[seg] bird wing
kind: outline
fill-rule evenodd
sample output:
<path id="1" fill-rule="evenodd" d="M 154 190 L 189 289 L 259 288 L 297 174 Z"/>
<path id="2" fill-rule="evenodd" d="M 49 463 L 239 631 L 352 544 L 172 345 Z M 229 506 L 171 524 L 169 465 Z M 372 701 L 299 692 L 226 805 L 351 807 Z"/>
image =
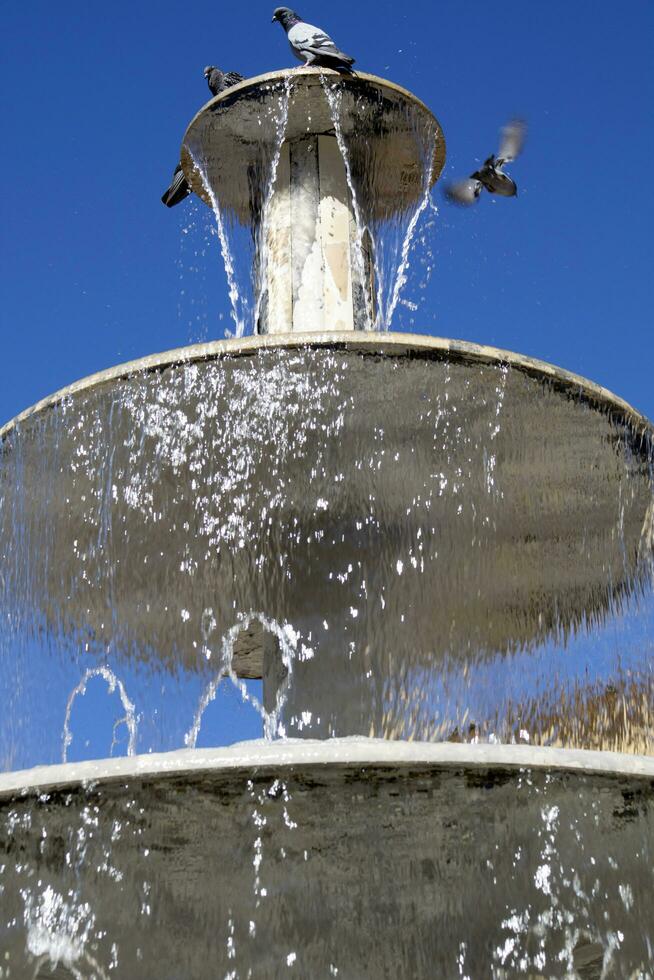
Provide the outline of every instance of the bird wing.
<path id="1" fill-rule="evenodd" d="M 520 154 L 524 145 L 526 134 L 526 125 L 523 120 L 518 119 L 514 119 L 507 124 L 501 131 L 501 138 L 500 147 L 497 156 L 497 161 L 500 166 L 504 163 L 510 162 L 516 159 Z"/>
<path id="2" fill-rule="evenodd" d="M 461 181 L 450 183 L 445 186 L 444 192 L 447 199 L 452 203 L 462 206 L 469 206 L 475 203 L 479 197 L 482 189 L 482 183 L 478 180 L 470 178 Z"/>
<path id="3" fill-rule="evenodd" d="M 170 186 L 161 198 L 162 202 L 168 207 L 173 207 L 191 193 L 181 163 L 175 169 Z"/>
<path id="4" fill-rule="evenodd" d="M 225 86 L 225 76 L 220 70 L 214 69 L 207 78 L 207 83 L 212 95 L 217 96 L 221 94 Z"/>
<path id="5" fill-rule="evenodd" d="M 306 52 L 321 57 L 333 58 L 353 65 L 355 60 L 339 49 L 329 35 L 320 29 L 304 22 L 300 22 L 292 27 L 288 33 L 289 40 L 295 49 L 301 52 Z"/>
<path id="6" fill-rule="evenodd" d="M 244 77 L 239 72 L 231 71 L 226 73 L 224 77 L 224 81 L 225 87 L 230 87 L 244 81 Z"/>

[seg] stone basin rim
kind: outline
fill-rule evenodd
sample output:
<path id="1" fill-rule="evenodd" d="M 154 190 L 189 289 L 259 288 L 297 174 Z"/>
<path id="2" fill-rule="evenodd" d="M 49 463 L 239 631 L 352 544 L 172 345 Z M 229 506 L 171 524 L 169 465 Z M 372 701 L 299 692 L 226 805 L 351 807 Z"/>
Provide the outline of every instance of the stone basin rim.
<path id="1" fill-rule="evenodd" d="M 33 796 L 141 781 L 194 778 L 204 775 L 271 772 L 278 775 L 290 770 L 346 772 L 368 768 L 400 773 L 407 770 L 480 770 L 509 771 L 518 775 L 526 771 L 601 776 L 654 782 L 654 757 L 599 751 L 574 750 L 513 745 L 438 743 L 420 743 L 362 738 L 343 738 L 320 741 L 292 740 L 280 742 L 248 741 L 227 748 L 186 750 L 97 761 L 48 766 L 0 775 L 0 804 Z"/>
<path id="2" fill-rule="evenodd" d="M 303 66 L 295 68 L 279 69 L 245 79 L 212 98 L 199 109 L 186 128 L 182 143 L 182 149 L 188 145 L 190 134 L 202 117 L 223 101 L 232 100 L 241 93 L 253 89 L 265 87 L 280 82 L 327 77 L 339 79 L 345 83 L 363 81 L 374 87 L 402 96 L 409 103 L 423 112 L 436 122 L 439 135 L 434 156 L 434 164 L 431 182 L 432 186 L 437 182 L 444 168 L 446 156 L 446 142 L 442 127 L 431 109 L 411 91 L 392 81 L 376 75 L 359 71 L 352 77 L 328 68 Z"/>
<path id="3" fill-rule="evenodd" d="M 211 99 L 200 108 L 186 128 L 180 151 L 180 160 L 191 189 L 204 204 L 213 209 L 214 205 L 203 178 L 199 174 L 193 153 L 193 147 L 204 143 L 205 127 L 221 107 L 237 114 L 251 97 L 265 97 L 275 89 L 288 84 L 289 107 L 295 105 L 295 98 L 308 100 L 317 109 L 315 91 L 321 91 L 323 80 L 338 80 L 342 89 L 365 89 L 374 91 L 395 102 L 410 107 L 435 126 L 436 137 L 431 166 L 430 185 L 434 185 L 443 173 L 447 150 L 445 138 L 441 124 L 429 107 L 406 88 L 382 77 L 362 72 L 350 76 L 327 68 L 302 66 L 294 69 L 279 69 L 245 79 Z M 241 222 L 248 224 L 252 218 L 248 192 L 242 186 L 239 193 L 234 187 L 222 202 L 222 206 L 238 215 Z M 286 121 L 284 138 L 291 141 L 308 132 L 303 125 L 298 131 L 296 114 L 292 109 Z M 252 154 L 252 142 L 248 139 L 241 146 L 240 164 L 231 158 L 231 166 L 238 166 L 239 172 L 257 157 L 257 153 Z M 222 135 L 232 149 L 239 144 L 228 124 Z M 325 128 L 323 120 L 315 135 Z"/>
<path id="4" fill-rule="evenodd" d="M 379 87 L 385 88 L 397 94 L 401 95 L 435 119 L 433 112 L 425 103 L 409 90 L 395 82 L 373 74 L 357 71 L 353 77 L 331 69 L 322 67 L 301 66 L 292 68 L 277 69 L 260 75 L 249 77 L 225 90 L 217 96 L 211 98 L 198 110 L 187 127 L 186 134 L 190 131 L 197 120 L 210 108 L 241 92 L 254 88 L 282 81 L 311 77 L 319 78 L 325 76 L 344 81 L 363 81 Z"/>
<path id="5" fill-rule="evenodd" d="M 47 396 L 15 417 L 0 428 L 0 443 L 4 442 L 13 431 L 28 420 L 57 406 L 66 400 L 98 388 L 142 374 L 158 372 L 170 368 L 232 357 L 245 357 L 269 350 L 299 350 L 306 349 L 412 358 L 450 359 L 471 364 L 502 365 L 551 383 L 569 393 L 578 396 L 626 421 L 639 434 L 654 442 L 654 426 L 650 420 L 612 392 L 590 380 L 544 361 L 502 349 L 460 340 L 419 334 L 395 333 L 323 331 L 269 335 L 251 335 L 247 337 L 196 344 L 142 357 L 87 376 Z"/>

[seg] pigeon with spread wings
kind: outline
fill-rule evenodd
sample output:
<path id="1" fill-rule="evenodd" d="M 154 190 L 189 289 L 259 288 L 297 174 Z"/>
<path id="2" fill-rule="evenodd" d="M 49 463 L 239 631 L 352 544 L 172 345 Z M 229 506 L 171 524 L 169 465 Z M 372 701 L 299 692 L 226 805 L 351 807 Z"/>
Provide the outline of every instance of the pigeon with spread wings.
<path id="1" fill-rule="evenodd" d="M 356 63 L 354 59 L 339 49 L 331 38 L 321 29 L 304 22 L 299 15 L 289 8 L 285 7 L 279 7 L 274 11 L 273 22 L 278 21 L 286 32 L 292 51 L 297 58 L 308 66 L 320 66 L 353 73 L 352 65 Z"/>
<path id="2" fill-rule="evenodd" d="M 473 204 L 478 200 L 484 188 L 491 194 L 508 197 L 517 196 L 518 189 L 516 183 L 504 170 L 505 165 L 517 159 L 523 149 L 526 132 L 526 124 L 521 120 L 516 119 L 507 124 L 502 131 L 500 147 L 498 153 L 489 157 L 479 170 L 475 171 L 468 179 L 448 184 L 445 188 L 445 196 L 453 203 L 466 206 Z"/>

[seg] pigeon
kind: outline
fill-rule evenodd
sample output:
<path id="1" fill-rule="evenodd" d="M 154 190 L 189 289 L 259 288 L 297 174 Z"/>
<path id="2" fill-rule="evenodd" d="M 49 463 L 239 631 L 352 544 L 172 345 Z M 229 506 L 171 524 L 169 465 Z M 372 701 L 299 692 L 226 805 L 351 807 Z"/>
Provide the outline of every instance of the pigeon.
<path id="1" fill-rule="evenodd" d="M 279 7 L 274 11 L 273 22 L 278 21 L 286 32 L 292 51 L 297 58 L 308 66 L 317 66 L 330 68 L 354 74 L 352 67 L 356 60 L 340 50 L 326 33 L 320 29 L 304 22 L 298 14 L 286 7 Z"/>
<path id="2" fill-rule="evenodd" d="M 191 192 L 182 168 L 183 164 L 179 163 L 174 172 L 170 186 L 162 196 L 161 200 L 167 207 L 171 208 L 182 202 Z M 208 66 L 203 70 L 210 90 L 215 97 L 228 88 L 244 80 L 242 75 L 236 72 L 223 73 L 220 69 L 214 66 Z"/>
<path id="3" fill-rule="evenodd" d="M 190 188 L 183 171 L 181 162 L 179 163 L 174 172 L 171 183 L 169 187 L 162 196 L 161 200 L 167 207 L 171 208 L 182 202 L 191 192 Z"/>
<path id="4" fill-rule="evenodd" d="M 230 87 L 243 81 L 244 77 L 237 72 L 232 71 L 225 73 L 215 66 L 207 66 L 204 70 L 204 74 L 210 90 L 213 96 L 217 96 Z"/>
<path id="5" fill-rule="evenodd" d="M 465 206 L 473 204 L 478 200 L 483 188 L 492 194 L 508 197 L 517 196 L 518 191 L 516 183 L 504 170 L 504 165 L 516 159 L 522 150 L 526 133 L 526 125 L 522 120 L 514 119 L 503 128 L 500 147 L 497 156 L 491 155 L 479 170 L 475 171 L 468 179 L 449 184 L 445 189 L 445 196 L 453 203 Z"/>

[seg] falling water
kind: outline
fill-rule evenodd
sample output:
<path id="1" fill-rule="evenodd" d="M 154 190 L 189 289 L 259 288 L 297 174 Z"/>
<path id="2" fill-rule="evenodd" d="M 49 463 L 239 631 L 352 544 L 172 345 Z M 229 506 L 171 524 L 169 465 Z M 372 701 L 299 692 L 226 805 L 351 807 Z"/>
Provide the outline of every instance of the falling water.
<path id="1" fill-rule="evenodd" d="M 241 229 L 241 219 L 231 214 L 221 203 L 220 182 L 209 178 L 209 163 L 198 151 L 189 145 L 188 151 L 201 180 L 205 195 L 211 203 L 227 280 L 229 297 L 236 338 L 257 330 L 264 296 L 268 255 L 265 245 L 268 219 L 281 153 L 286 131 L 293 80 L 288 75 L 281 84 L 279 98 L 262 106 L 260 111 L 268 114 L 273 138 L 262 157 L 260 165 L 252 175 L 252 219 L 249 227 Z M 227 174 L 219 179 L 229 179 Z"/>
<path id="2" fill-rule="evenodd" d="M 355 218 L 356 230 L 354 255 L 355 259 L 357 279 L 363 284 L 364 298 L 368 328 L 372 330 L 378 319 L 375 314 L 375 301 L 371 293 L 371 287 L 370 278 L 367 273 L 367 264 L 366 259 L 368 230 L 359 198 L 358 189 L 353 178 L 349 152 L 343 133 L 341 118 L 342 92 L 338 85 L 330 84 L 325 76 L 321 74 L 321 81 L 328 103 L 340 152 L 344 162 L 350 195 Z"/>
<path id="3" fill-rule="evenodd" d="M 289 688 L 292 682 L 294 660 L 299 655 L 304 659 L 311 657 L 311 651 L 304 646 L 298 651 L 298 636 L 288 624 L 282 626 L 259 612 L 240 617 L 239 621 L 223 638 L 221 644 L 222 652 L 220 672 L 206 687 L 202 694 L 191 728 L 184 738 L 184 744 L 191 749 L 196 748 L 204 714 L 209 706 L 214 701 L 220 684 L 225 678 L 229 678 L 240 694 L 244 702 L 250 703 L 262 719 L 264 735 L 267 740 L 284 736 L 284 729 L 280 721 Z M 260 624 L 265 632 L 276 638 L 279 645 L 279 654 L 285 675 L 284 681 L 275 692 L 275 708 L 270 711 L 251 694 L 246 684 L 237 677 L 234 666 L 235 647 L 240 636 L 255 623 Z"/>
<path id="4" fill-rule="evenodd" d="M 114 722 L 112 743 L 108 754 L 111 757 L 116 746 L 116 732 L 121 725 L 126 725 L 129 735 L 127 753 L 130 757 L 136 754 L 137 734 L 137 727 L 136 710 L 134 704 L 130 701 L 123 683 L 109 668 L 101 667 L 86 671 L 81 681 L 72 692 L 67 702 L 64 723 L 62 760 L 65 764 L 68 760 L 68 751 L 73 740 L 73 736 L 70 725 L 72 710 L 77 698 L 86 694 L 88 682 L 95 678 L 101 678 L 107 683 L 109 695 L 113 695 L 117 689 L 126 715 Z"/>
<path id="5" fill-rule="evenodd" d="M 61 742 L 61 726 L 90 677 L 102 677 L 122 697 L 131 751 L 138 712 L 140 751 L 196 745 L 205 707 L 228 696 L 217 677 L 230 677 L 269 737 L 378 736 L 397 739 L 519 741 L 524 731 L 534 743 L 649 751 L 654 614 L 651 585 L 652 504 L 648 448 L 626 425 L 507 365 L 469 365 L 443 360 L 370 359 L 359 352 L 262 351 L 252 356 L 178 365 L 100 386 L 27 421 L 6 436 L 0 470 L 3 651 L 7 708 L 0 755 L 6 768 L 51 761 L 46 748 Z M 264 629 L 249 645 L 261 649 L 267 631 L 287 672 L 266 704 L 260 670 L 232 666 L 255 619 Z"/>
<path id="6" fill-rule="evenodd" d="M 204 162 L 193 157 L 194 165 L 200 174 L 205 193 L 209 196 L 216 223 L 217 232 L 226 275 L 228 284 L 228 293 L 231 306 L 231 314 L 235 327 L 235 337 L 241 337 L 245 334 L 249 318 L 247 299 L 239 287 L 232 252 L 230 248 L 227 226 L 217 195 L 211 183 L 207 178 L 206 166 Z"/>
<path id="7" fill-rule="evenodd" d="M 23 773 L 0 779 L 0 980 L 205 977 L 208 969 L 231 980 L 253 976 L 410 976 L 651 978 L 654 799 L 642 755 L 654 755 L 654 461 L 651 426 L 602 394 L 515 358 L 474 354 L 462 344 L 383 353 L 368 340 L 346 346 L 255 349 L 244 355 L 195 350 L 183 360 L 96 381 L 27 415 L 0 433 L 0 770 L 50 764 L 62 741 L 64 763 L 90 682 L 106 684 L 105 705 L 118 694 L 124 715 L 114 722 L 110 755 L 126 727 L 128 755 L 194 748 L 130 765 L 135 777 L 106 779 L 107 762 L 67 768 L 70 783 Z M 429 194 L 434 137 L 416 125 L 412 135 L 425 151 L 419 191 L 405 208 L 376 207 L 367 178 L 379 164 L 343 125 L 345 92 L 323 80 L 356 214 L 360 274 L 372 255 L 378 290 L 367 298 L 371 325 L 387 330 L 405 298 L 408 270 L 433 209 Z M 193 153 L 215 214 L 237 334 L 257 327 L 264 301 L 266 228 L 293 89 L 287 79 L 262 168 L 246 175 L 247 194 L 227 214 L 205 159 Z M 612 750 L 632 755 L 578 773 L 521 753 L 520 745 Z M 243 288 L 230 236 L 244 214 L 260 216 L 259 266 Z M 462 765 L 456 747 L 410 746 L 409 742 L 515 743 L 510 763 Z M 199 736 L 214 748 L 235 741 L 245 724 L 229 706 L 227 692 L 245 707 L 265 740 L 222 752 L 197 750 Z M 218 730 L 210 730 L 208 708 L 221 714 Z M 361 749 L 394 764 L 368 763 Z"/>
<path id="8" fill-rule="evenodd" d="M 264 302 L 269 260 L 268 239 L 272 199 L 274 195 L 282 148 L 286 133 L 293 82 L 291 74 L 285 77 L 282 97 L 279 101 L 274 124 L 275 133 L 271 164 L 262 195 L 261 219 L 256 229 L 255 301 L 254 308 L 255 312 L 253 326 L 256 330 L 261 320 L 262 306 Z"/>
<path id="9" fill-rule="evenodd" d="M 183 781 L 99 785 L 67 792 L 65 807 L 56 796 L 16 801 L 0 809 L 0 838 L 5 849 L 0 866 L 3 914 L 1 967 L 7 980 L 49 977 L 56 966 L 68 968 L 71 977 L 138 976 L 140 980 L 206 976 L 206 963 L 213 963 L 218 976 L 283 976 L 293 968 L 300 977 L 485 976 L 500 980 L 516 976 L 651 978 L 653 801 L 646 784 L 631 794 L 623 782 L 596 775 L 524 772 L 512 778 L 482 768 L 475 772 L 322 768 L 313 772 L 259 768 L 256 772 L 192 773 Z M 361 935 L 385 937 L 390 919 L 411 942 L 361 943 Z"/>
<path id="10" fill-rule="evenodd" d="M 216 309 L 219 305 L 219 288 L 223 287 L 215 275 L 215 253 L 217 234 L 216 226 L 211 213 L 197 197 L 191 196 L 184 208 L 180 210 L 180 235 L 179 256 L 177 262 L 179 286 L 177 309 L 180 335 L 187 338 L 188 343 L 204 343 L 215 334 Z M 223 319 L 223 314 L 217 313 L 218 318 Z"/>
<path id="11" fill-rule="evenodd" d="M 351 105 L 352 98 L 341 82 L 333 82 L 323 75 L 321 81 L 328 102 L 337 140 L 345 166 L 357 228 L 355 256 L 360 280 L 366 284 L 366 305 L 369 315 L 369 329 L 390 330 L 404 289 L 407 283 L 412 251 L 421 220 L 431 203 L 431 190 L 437 134 L 433 127 L 425 127 L 424 121 L 411 108 L 407 109 L 408 125 L 422 158 L 420 189 L 417 200 L 397 210 L 379 213 L 377 201 L 369 189 L 370 175 L 381 165 L 368 150 L 366 139 L 354 129 L 346 135 L 343 128 L 343 118 L 356 118 L 356 105 Z M 374 270 L 374 296 L 369 295 L 369 278 L 366 274 L 366 256 L 369 252 L 372 258 Z M 343 108 L 344 95 L 348 95 L 348 106 Z"/>

